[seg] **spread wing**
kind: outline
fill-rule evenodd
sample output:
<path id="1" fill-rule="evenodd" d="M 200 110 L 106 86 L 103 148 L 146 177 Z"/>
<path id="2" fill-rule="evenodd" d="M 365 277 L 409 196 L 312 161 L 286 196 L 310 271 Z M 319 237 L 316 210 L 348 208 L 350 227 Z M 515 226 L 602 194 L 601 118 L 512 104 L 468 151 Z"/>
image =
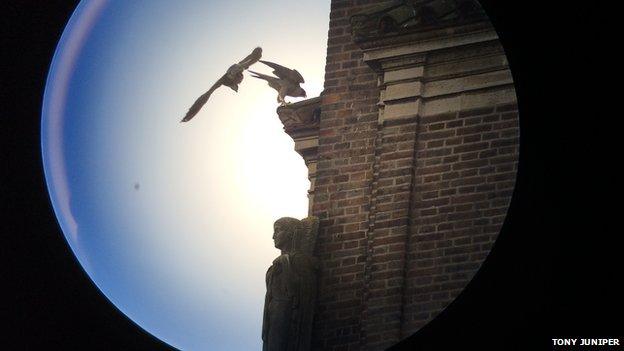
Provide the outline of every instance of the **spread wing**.
<path id="1" fill-rule="evenodd" d="M 223 77 L 222 77 L 213 84 L 209 90 L 198 98 L 190 108 L 184 117 L 180 122 L 186 122 L 190 120 L 198 113 L 214 91 L 223 84 Z"/>
<path id="2" fill-rule="evenodd" d="M 242 69 L 246 69 L 248 68 L 253 64 L 259 61 L 262 55 L 262 50 L 260 47 L 256 47 L 252 52 L 251 54 L 250 54 L 241 61 L 238 64 L 244 68 Z"/>
<path id="3" fill-rule="evenodd" d="M 296 83 L 304 83 L 304 79 L 298 71 L 294 70 L 272 62 L 261 60 L 259 61 L 275 70 L 272 72 L 278 77 L 284 79 L 289 80 Z"/>
<path id="4" fill-rule="evenodd" d="M 282 85 L 279 78 L 274 77 L 260 73 L 254 71 L 248 70 L 252 75 L 252 77 L 262 79 L 267 81 L 270 87 L 279 91 L 282 87 Z"/>

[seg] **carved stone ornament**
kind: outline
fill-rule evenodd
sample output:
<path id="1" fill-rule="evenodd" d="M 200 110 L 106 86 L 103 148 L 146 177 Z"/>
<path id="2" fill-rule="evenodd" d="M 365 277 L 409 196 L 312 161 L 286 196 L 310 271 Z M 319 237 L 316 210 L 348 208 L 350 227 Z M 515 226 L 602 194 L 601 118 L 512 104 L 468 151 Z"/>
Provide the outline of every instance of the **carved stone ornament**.
<path id="1" fill-rule="evenodd" d="M 298 134 L 298 132 L 308 130 L 317 130 L 318 128 L 320 113 L 320 96 L 295 103 L 282 106 L 277 109 L 277 112 L 280 119 L 284 126 L 285 131 L 290 134 Z"/>
<path id="2" fill-rule="evenodd" d="M 479 4 L 474 0 L 395 0 L 373 5 L 361 12 L 353 15 L 350 19 L 353 37 L 356 42 L 364 40 L 398 33 L 443 25 L 453 22 L 465 22 L 485 16 Z"/>
<path id="3" fill-rule="evenodd" d="M 274 225 L 274 236 L 275 246 L 282 251 L 281 255 L 274 260 L 266 275 L 267 291 L 265 301 L 262 335 L 263 345 L 263 351 L 310 351 L 312 326 L 316 294 L 319 265 L 318 259 L 312 256 L 318 232 L 318 218 L 310 217 L 300 220 L 288 217 L 277 219 Z"/>

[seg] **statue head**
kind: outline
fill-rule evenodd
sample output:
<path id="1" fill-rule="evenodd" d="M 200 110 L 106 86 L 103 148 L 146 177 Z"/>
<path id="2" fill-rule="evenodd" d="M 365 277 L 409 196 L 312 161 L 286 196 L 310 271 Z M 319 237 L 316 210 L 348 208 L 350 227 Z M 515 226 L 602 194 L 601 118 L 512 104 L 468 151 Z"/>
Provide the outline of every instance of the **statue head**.
<path id="1" fill-rule="evenodd" d="M 277 220 L 274 224 L 274 233 L 273 238 L 275 243 L 275 247 L 281 250 L 288 252 L 292 250 L 294 246 L 294 242 L 295 236 L 299 229 L 301 224 L 300 220 L 294 218 L 288 217 L 284 217 Z"/>

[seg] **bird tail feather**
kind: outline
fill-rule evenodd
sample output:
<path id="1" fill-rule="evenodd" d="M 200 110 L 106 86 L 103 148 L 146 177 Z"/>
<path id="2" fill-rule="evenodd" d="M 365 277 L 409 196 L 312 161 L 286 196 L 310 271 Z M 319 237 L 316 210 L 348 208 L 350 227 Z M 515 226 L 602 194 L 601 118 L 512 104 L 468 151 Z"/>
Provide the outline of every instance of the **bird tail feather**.
<path id="1" fill-rule="evenodd" d="M 250 72 L 252 77 L 263 79 L 268 81 L 269 80 L 274 77 L 269 76 L 258 72 L 253 71 L 248 69 L 247 71 Z"/>

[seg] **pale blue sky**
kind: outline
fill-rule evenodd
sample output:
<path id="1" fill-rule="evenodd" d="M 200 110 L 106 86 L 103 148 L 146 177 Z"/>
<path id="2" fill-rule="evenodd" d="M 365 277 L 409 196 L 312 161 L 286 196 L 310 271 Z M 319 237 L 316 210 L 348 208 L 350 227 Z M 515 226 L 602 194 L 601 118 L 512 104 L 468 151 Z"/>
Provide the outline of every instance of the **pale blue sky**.
<path id="1" fill-rule="evenodd" d="M 246 76 L 237 94 L 227 88 L 218 89 L 201 112 L 187 124 L 178 123 L 188 108 L 230 65 L 246 56 L 255 46 L 262 46 L 264 59 L 298 69 L 305 78 L 308 97 L 318 96 L 322 89 L 330 2 L 254 1 L 138 1 L 90 0 L 81 2 L 64 32 L 52 64 L 46 88 L 42 122 L 42 146 L 47 180 L 54 208 L 69 244 L 94 282 L 118 308 L 151 334 L 183 350 L 260 350 L 261 317 L 264 299 L 264 275 L 273 258 L 279 254 L 272 244 L 272 221 L 283 216 L 305 217 L 307 210 L 307 171 L 290 138 L 284 133 L 275 111 L 277 94 L 263 82 Z M 258 63 L 252 69 L 270 73 L 270 69 Z"/>

